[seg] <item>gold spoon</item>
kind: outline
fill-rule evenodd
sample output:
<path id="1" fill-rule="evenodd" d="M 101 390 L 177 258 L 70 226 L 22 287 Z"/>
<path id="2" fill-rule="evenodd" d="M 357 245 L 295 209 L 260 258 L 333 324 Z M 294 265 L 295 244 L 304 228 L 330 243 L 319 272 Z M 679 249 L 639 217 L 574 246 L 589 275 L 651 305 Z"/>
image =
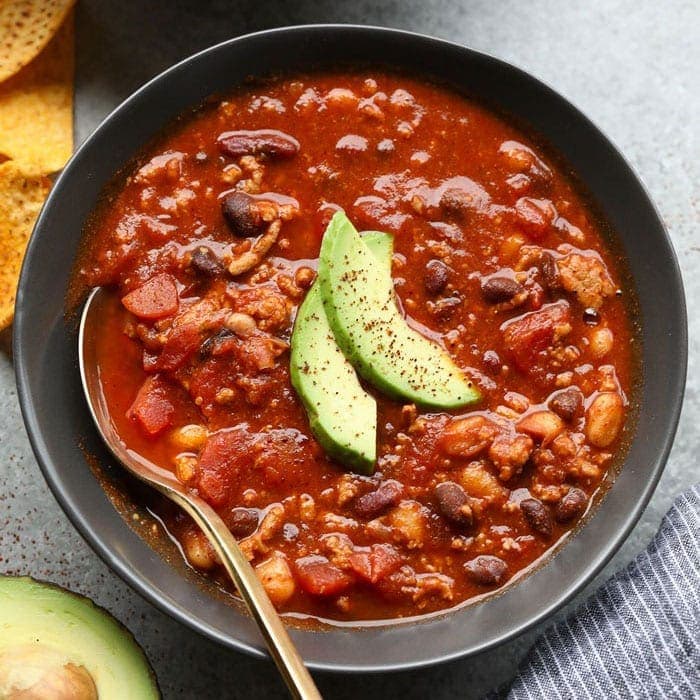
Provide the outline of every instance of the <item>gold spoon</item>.
<path id="1" fill-rule="evenodd" d="M 89 408 L 100 435 L 115 457 L 133 475 L 152 486 L 187 512 L 206 535 L 235 585 L 261 632 L 268 649 L 292 696 L 306 700 L 321 699 L 320 694 L 299 653 L 288 635 L 283 623 L 253 569 L 233 536 L 217 513 L 202 499 L 188 492 L 170 471 L 157 466 L 126 447 L 115 431 L 101 387 L 95 353 L 94 339 L 99 332 L 102 319 L 99 312 L 105 291 L 99 286 L 91 292 L 85 304 L 80 322 L 78 344 L 79 362 L 82 384 Z"/>

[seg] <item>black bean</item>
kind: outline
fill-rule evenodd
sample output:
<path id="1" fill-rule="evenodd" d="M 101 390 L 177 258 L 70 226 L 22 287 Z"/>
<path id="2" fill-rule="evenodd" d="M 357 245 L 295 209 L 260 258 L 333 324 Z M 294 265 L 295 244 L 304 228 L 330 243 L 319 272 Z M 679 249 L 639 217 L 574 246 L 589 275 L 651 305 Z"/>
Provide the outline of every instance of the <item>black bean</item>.
<path id="1" fill-rule="evenodd" d="M 429 294 L 436 295 L 442 292 L 448 283 L 450 270 L 445 263 L 438 259 L 432 259 L 426 264 L 424 276 L 424 287 Z"/>
<path id="2" fill-rule="evenodd" d="M 473 523 L 473 514 L 468 502 L 468 498 L 463 488 L 455 482 L 448 481 L 437 485 L 434 492 L 440 514 L 451 523 L 461 528 L 469 528 Z"/>
<path id="3" fill-rule="evenodd" d="M 261 216 L 256 205 L 256 200 L 251 196 L 243 192 L 235 191 L 225 196 L 222 202 L 222 213 L 232 231 L 238 236 L 243 237 L 251 237 L 258 236 L 262 231 L 266 225 Z"/>
<path id="4" fill-rule="evenodd" d="M 528 498 L 520 501 L 520 508 L 526 521 L 534 531 L 546 537 L 550 537 L 552 533 L 552 518 L 549 510 L 540 500 L 533 498 Z"/>
<path id="5" fill-rule="evenodd" d="M 523 286 L 513 279 L 508 277 L 497 276 L 491 277 L 482 281 L 481 286 L 482 293 L 487 302 L 494 303 L 500 303 L 509 301 L 518 294 L 524 290 Z"/>
<path id="6" fill-rule="evenodd" d="M 505 577 L 507 570 L 507 566 L 505 562 L 498 557 L 490 555 L 480 555 L 464 564 L 465 571 L 471 580 L 480 585 L 490 585 L 499 584 Z"/>
<path id="7" fill-rule="evenodd" d="M 583 396 L 579 389 L 574 387 L 570 387 L 553 395 L 548 404 L 549 408 L 567 422 L 572 420 L 582 410 L 583 404 Z"/>
<path id="8" fill-rule="evenodd" d="M 189 263 L 189 267 L 195 272 L 203 276 L 212 277 L 220 274 L 223 270 L 223 265 L 213 251 L 206 247 L 198 247 L 191 255 Z"/>
<path id="9" fill-rule="evenodd" d="M 199 353 L 201 359 L 205 359 L 213 354 L 217 346 L 220 342 L 232 337 L 236 334 L 227 328 L 223 328 L 213 335 L 204 340 L 200 346 Z"/>
<path id="10" fill-rule="evenodd" d="M 575 487 L 570 489 L 557 505 L 555 509 L 555 518 L 560 522 L 568 522 L 578 517 L 585 511 L 588 501 L 588 497 L 586 493 L 580 489 Z"/>
<path id="11" fill-rule="evenodd" d="M 233 535 L 237 538 L 241 538 L 249 536 L 257 529 L 259 522 L 259 514 L 256 509 L 241 507 L 236 507 L 231 510 L 226 519 L 226 524 Z"/>
<path id="12" fill-rule="evenodd" d="M 398 503 L 403 493 L 403 487 L 398 481 L 392 480 L 388 480 L 382 482 L 377 489 L 361 496 L 355 499 L 353 506 L 356 513 L 361 517 L 369 519 L 375 518 L 392 506 Z"/>

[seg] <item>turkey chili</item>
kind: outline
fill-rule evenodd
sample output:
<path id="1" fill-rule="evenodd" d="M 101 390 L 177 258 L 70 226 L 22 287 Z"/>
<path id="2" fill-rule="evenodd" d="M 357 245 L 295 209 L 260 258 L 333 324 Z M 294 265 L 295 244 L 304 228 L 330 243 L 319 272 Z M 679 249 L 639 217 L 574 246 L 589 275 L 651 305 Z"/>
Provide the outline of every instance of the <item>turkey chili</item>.
<path id="1" fill-rule="evenodd" d="M 595 217 L 564 172 L 525 134 L 481 105 L 433 84 L 390 74 L 337 73 L 270 81 L 250 86 L 183 118 L 149 150 L 99 207 L 77 264 L 74 284 L 81 289 L 103 285 L 113 290 L 96 345 L 104 392 L 116 428 L 126 445 L 174 474 L 215 508 L 239 541 L 279 611 L 339 620 L 391 619 L 445 609 L 503 586 L 540 558 L 578 523 L 623 447 L 633 362 L 633 335 L 617 262 L 605 243 Z M 404 354 L 381 356 L 383 344 L 349 346 L 384 322 L 379 315 L 362 328 L 365 289 L 358 283 L 343 296 L 360 330 L 342 335 L 341 278 L 334 289 L 322 269 L 327 242 L 330 272 L 335 264 L 353 264 L 349 252 L 333 263 L 344 236 L 356 247 L 360 279 L 369 265 L 392 298 L 387 325 L 405 335 Z M 167 511 L 163 521 L 192 566 L 227 585 L 213 551 L 191 520 Z M 417 346 L 426 386 L 442 371 L 456 391 L 424 402 L 387 376 L 410 377 L 415 359 L 405 360 L 408 347 Z M 338 374 L 304 384 L 294 380 L 295 341 L 301 354 L 300 378 L 315 364 L 336 366 Z M 331 426 L 323 406 L 350 395 Z M 315 346 L 300 325 L 322 322 L 320 341 Z M 319 303 L 314 313 L 299 312 L 306 299 Z M 365 451 L 355 444 L 362 428 L 368 438 Z M 361 257 L 372 243 L 373 264 Z"/>

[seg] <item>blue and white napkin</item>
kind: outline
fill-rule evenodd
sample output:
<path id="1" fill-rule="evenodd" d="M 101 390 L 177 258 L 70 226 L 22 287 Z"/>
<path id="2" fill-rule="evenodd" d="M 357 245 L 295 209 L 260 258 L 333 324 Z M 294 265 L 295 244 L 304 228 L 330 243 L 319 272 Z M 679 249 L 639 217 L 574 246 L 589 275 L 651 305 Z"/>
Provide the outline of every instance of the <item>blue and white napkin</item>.
<path id="1" fill-rule="evenodd" d="M 700 483 L 677 498 L 651 544 L 624 570 L 611 579 L 570 618 L 548 629 L 531 649 L 505 697 L 515 700 L 528 699 L 606 700 L 616 698 L 687 699 L 700 698 Z"/>

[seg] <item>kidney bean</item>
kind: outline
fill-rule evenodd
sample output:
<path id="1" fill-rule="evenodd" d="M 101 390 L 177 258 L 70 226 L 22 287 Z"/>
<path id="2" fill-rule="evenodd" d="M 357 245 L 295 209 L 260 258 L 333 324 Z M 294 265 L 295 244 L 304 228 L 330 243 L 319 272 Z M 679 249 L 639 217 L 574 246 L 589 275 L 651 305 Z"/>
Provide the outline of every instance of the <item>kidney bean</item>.
<path id="1" fill-rule="evenodd" d="M 353 506 L 356 513 L 361 517 L 370 519 L 375 518 L 392 506 L 398 504 L 403 492 L 403 487 L 398 481 L 392 480 L 388 480 L 380 483 L 377 489 L 361 496 L 355 499 Z"/>
<path id="2" fill-rule="evenodd" d="M 256 200 L 245 192 L 235 191 L 225 196 L 222 202 L 222 213 L 232 231 L 239 237 L 254 237 L 259 235 L 267 225 L 263 219 L 256 205 Z"/>
<path id="3" fill-rule="evenodd" d="M 588 501 L 588 496 L 583 490 L 576 488 L 571 488 L 564 497 L 560 500 L 555 509 L 555 517 L 558 522 L 568 522 L 580 516 L 585 511 Z"/>
<path id="4" fill-rule="evenodd" d="M 191 255 L 189 263 L 189 267 L 196 273 L 206 277 L 210 277 L 215 276 L 223 271 L 223 266 L 216 255 L 207 247 L 202 246 L 196 249 Z"/>
<path id="5" fill-rule="evenodd" d="M 473 514 L 468 502 L 467 494 L 461 486 L 454 482 L 448 481 L 437 485 L 434 492 L 438 507 L 438 509 L 442 516 L 452 524 L 462 528 L 469 528 L 473 523 Z"/>
<path id="6" fill-rule="evenodd" d="M 449 276 L 449 268 L 441 260 L 435 259 L 431 259 L 426 265 L 424 277 L 424 284 L 426 291 L 430 294 L 436 295 L 442 292 L 445 288 L 448 282 Z"/>
<path id="7" fill-rule="evenodd" d="M 509 301 L 515 296 L 523 291 L 523 286 L 512 278 L 496 276 L 498 277 L 491 277 L 482 281 L 481 288 L 482 294 L 486 301 L 493 303 L 500 303 Z"/>
<path id="8" fill-rule="evenodd" d="M 505 562 L 498 557 L 490 555 L 480 555 L 464 564 L 464 568 L 467 575 L 476 583 L 482 585 L 490 585 L 499 584 L 505 577 L 507 570 L 507 566 Z"/>
<path id="9" fill-rule="evenodd" d="M 265 155 L 269 157 L 286 158 L 292 157 L 299 151 L 299 142 L 291 136 L 280 131 L 272 130 L 242 130 L 227 132 L 220 135 L 217 142 L 220 150 L 223 154 L 232 157 L 238 157 L 246 155 Z"/>
<path id="10" fill-rule="evenodd" d="M 540 256 L 539 267 L 541 273 L 543 285 L 549 292 L 557 292 L 561 287 L 560 278 L 557 266 L 553 256 L 547 252 L 543 252 L 541 256 Z"/>
<path id="11" fill-rule="evenodd" d="M 580 413 L 583 405 L 583 396 L 580 390 L 574 386 L 559 392 L 552 396 L 548 403 L 548 407 L 565 421 L 570 421 Z"/>
<path id="12" fill-rule="evenodd" d="M 552 533 L 552 518 L 549 510 L 540 500 L 533 498 L 528 498 L 520 501 L 520 507 L 524 517 L 531 528 L 536 532 L 546 537 L 550 537 Z"/>
<path id="13" fill-rule="evenodd" d="M 256 509 L 241 507 L 233 508 L 226 519 L 226 524 L 233 535 L 237 538 L 242 538 L 251 535 L 257 529 L 259 522 L 259 515 Z"/>

